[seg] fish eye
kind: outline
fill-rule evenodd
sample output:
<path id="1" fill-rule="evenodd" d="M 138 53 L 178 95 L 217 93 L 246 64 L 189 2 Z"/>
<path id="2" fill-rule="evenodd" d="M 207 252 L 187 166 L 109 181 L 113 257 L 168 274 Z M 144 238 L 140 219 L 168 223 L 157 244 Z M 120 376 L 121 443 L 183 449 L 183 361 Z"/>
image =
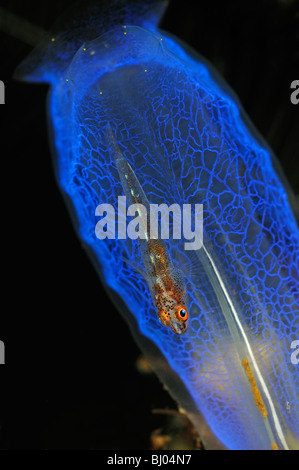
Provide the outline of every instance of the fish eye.
<path id="1" fill-rule="evenodd" d="M 187 321 L 189 315 L 187 310 L 184 306 L 180 305 L 177 307 L 177 311 L 176 313 L 179 320 L 184 322 Z"/>

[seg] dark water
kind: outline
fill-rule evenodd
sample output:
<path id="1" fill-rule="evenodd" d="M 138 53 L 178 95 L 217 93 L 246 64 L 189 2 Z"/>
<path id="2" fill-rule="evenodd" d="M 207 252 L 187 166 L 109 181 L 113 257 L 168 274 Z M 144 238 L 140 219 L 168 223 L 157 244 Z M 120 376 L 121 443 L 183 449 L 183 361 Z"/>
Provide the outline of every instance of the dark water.
<path id="1" fill-rule="evenodd" d="M 48 141 L 45 108 L 47 86 L 20 84 L 11 79 L 15 66 L 32 50 L 26 42 L 34 42 L 38 30 L 30 28 L 31 24 L 46 30 L 71 2 L 64 1 L 25 2 L 17 1 L 1 1 L 1 7 L 14 14 L 17 22 L 2 20 L 0 35 L 0 78 L 5 84 L 6 104 L 0 107 L 1 131 L 1 200 L 2 268 L 3 278 L 0 338 L 6 345 L 6 365 L 0 369 L 0 449 L 41 449 L 50 448 L 143 449 L 149 447 L 149 436 L 153 430 L 166 424 L 167 417 L 151 413 L 152 408 L 176 407 L 155 377 L 138 374 L 135 364 L 139 352 L 124 321 L 111 304 L 75 234 L 54 179 Z M 249 1 L 173 1 L 160 26 L 181 38 L 213 63 L 236 92 L 253 122 L 274 150 L 294 191 L 299 195 L 299 148 L 298 143 L 299 107 L 290 103 L 290 83 L 299 78 L 299 2 L 253 0 Z M 109 342 L 97 319 L 103 312 L 110 317 L 114 333 L 113 345 Z"/>

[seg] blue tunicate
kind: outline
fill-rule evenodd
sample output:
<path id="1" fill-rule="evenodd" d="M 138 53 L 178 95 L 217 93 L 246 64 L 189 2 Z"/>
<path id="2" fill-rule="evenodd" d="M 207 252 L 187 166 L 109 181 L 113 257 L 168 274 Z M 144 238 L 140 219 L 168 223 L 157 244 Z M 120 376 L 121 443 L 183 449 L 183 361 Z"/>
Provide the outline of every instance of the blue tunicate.
<path id="1" fill-rule="evenodd" d="M 299 232 L 286 190 L 275 168 L 274 158 L 266 144 L 254 129 L 231 90 L 206 62 L 173 37 L 160 33 L 156 26 L 160 2 L 155 2 L 155 15 L 148 6 L 150 2 L 115 2 L 116 8 L 100 11 L 89 21 L 81 21 L 79 30 L 74 28 L 52 37 L 20 67 L 19 74 L 27 80 L 48 81 L 51 85 L 48 107 L 55 150 L 54 155 L 57 179 L 64 194 L 80 238 L 84 241 L 102 280 L 129 324 L 138 343 L 145 352 L 157 373 L 200 432 L 207 448 L 221 444 L 232 449 L 293 449 L 299 447 L 299 366 L 291 361 L 292 345 L 299 337 Z M 131 166 L 150 203 L 203 204 L 204 246 L 196 252 L 183 250 L 183 240 L 169 240 L 167 244 L 171 258 L 185 268 L 187 289 L 190 301 L 190 326 L 184 335 L 176 335 L 159 323 L 148 287 L 140 271 L 144 270 L 137 240 L 98 240 L 95 235 L 96 207 L 101 203 L 116 204 L 123 191 L 117 170 L 112 159 L 106 132 L 108 124 L 113 129 L 118 147 Z M 206 431 L 206 425 L 212 430 L 213 438 Z"/>

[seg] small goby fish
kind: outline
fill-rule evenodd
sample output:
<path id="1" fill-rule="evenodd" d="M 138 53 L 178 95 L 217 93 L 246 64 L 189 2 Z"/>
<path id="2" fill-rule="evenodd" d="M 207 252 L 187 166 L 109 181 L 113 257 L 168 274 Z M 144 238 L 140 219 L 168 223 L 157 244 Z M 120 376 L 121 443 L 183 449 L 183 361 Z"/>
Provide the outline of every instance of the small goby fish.
<path id="1" fill-rule="evenodd" d="M 142 234 L 138 239 L 140 249 L 145 269 L 145 275 L 158 316 L 162 324 L 170 328 L 175 333 L 180 335 L 187 331 L 189 324 L 189 314 L 188 310 L 186 288 L 182 271 L 173 263 L 170 257 L 166 243 L 162 240 L 150 238 L 150 228 L 147 216 L 143 221 Z M 150 204 L 131 166 L 122 153 L 115 140 L 110 124 L 106 127 L 107 138 L 112 158 L 116 166 L 124 192 L 128 204 L 135 204 L 142 205 L 146 209 L 146 213 L 150 214 Z M 138 212 L 138 206 L 136 208 Z"/>

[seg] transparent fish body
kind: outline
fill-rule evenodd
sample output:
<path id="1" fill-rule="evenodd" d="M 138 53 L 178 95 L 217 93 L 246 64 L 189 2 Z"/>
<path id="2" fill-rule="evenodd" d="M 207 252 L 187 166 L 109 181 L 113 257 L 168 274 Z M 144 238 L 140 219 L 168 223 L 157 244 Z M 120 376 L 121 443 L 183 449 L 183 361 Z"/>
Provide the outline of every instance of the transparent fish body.
<path id="1" fill-rule="evenodd" d="M 157 237 L 153 238 L 151 236 L 150 217 L 151 211 L 149 202 L 132 168 L 120 151 L 115 141 L 110 124 L 107 127 L 107 134 L 108 144 L 112 151 L 111 154 L 117 168 L 128 205 L 138 213 L 138 222 L 141 232 L 137 237 L 145 269 L 145 275 L 152 297 L 153 303 L 157 310 L 158 316 L 162 324 L 171 328 L 174 333 L 179 334 L 185 333 L 189 324 L 187 302 L 186 288 L 183 274 L 179 268 L 174 266 L 170 256 L 165 241 Z"/>
<path id="2" fill-rule="evenodd" d="M 37 51 L 19 70 L 24 79 L 49 82 L 51 86 L 48 108 L 57 180 L 64 194 L 79 236 L 83 241 L 102 280 L 129 324 L 136 339 L 161 379 L 197 428 L 207 448 L 224 447 L 235 449 L 296 449 L 299 444 L 299 365 L 292 362 L 292 346 L 299 336 L 299 235 L 288 189 L 283 183 L 271 151 L 249 121 L 235 95 L 206 61 L 176 39 L 158 31 L 154 18 L 145 7 L 145 1 L 132 13 L 127 1 L 128 11 L 117 16 L 117 9 L 106 22 L 104 16 L 94 17 L 92 25 L 100 24 L 102 31 L 93 26 L 87 31 L 65 33 L 46 43 L 44 56 Z M 153 299 L 153 275 L 146 279 L 125 260 L 129 260 L 142 271 L 145 265 L 138 240 L 98 240 L 95 235 L 95 208 L 101 203 L 115 204 L 124 191 L 106 133 L 108 123 L 114 131 L 117 145 L 151 203 L 203 204 L 204 244 L 200 251 L 184 251 L 183 240 L 170 240 L 167 244 L 167 266 L 180 266 L 184 276 L 190 321 L 188 330 L 179 336 L 159 321 Z"/>

